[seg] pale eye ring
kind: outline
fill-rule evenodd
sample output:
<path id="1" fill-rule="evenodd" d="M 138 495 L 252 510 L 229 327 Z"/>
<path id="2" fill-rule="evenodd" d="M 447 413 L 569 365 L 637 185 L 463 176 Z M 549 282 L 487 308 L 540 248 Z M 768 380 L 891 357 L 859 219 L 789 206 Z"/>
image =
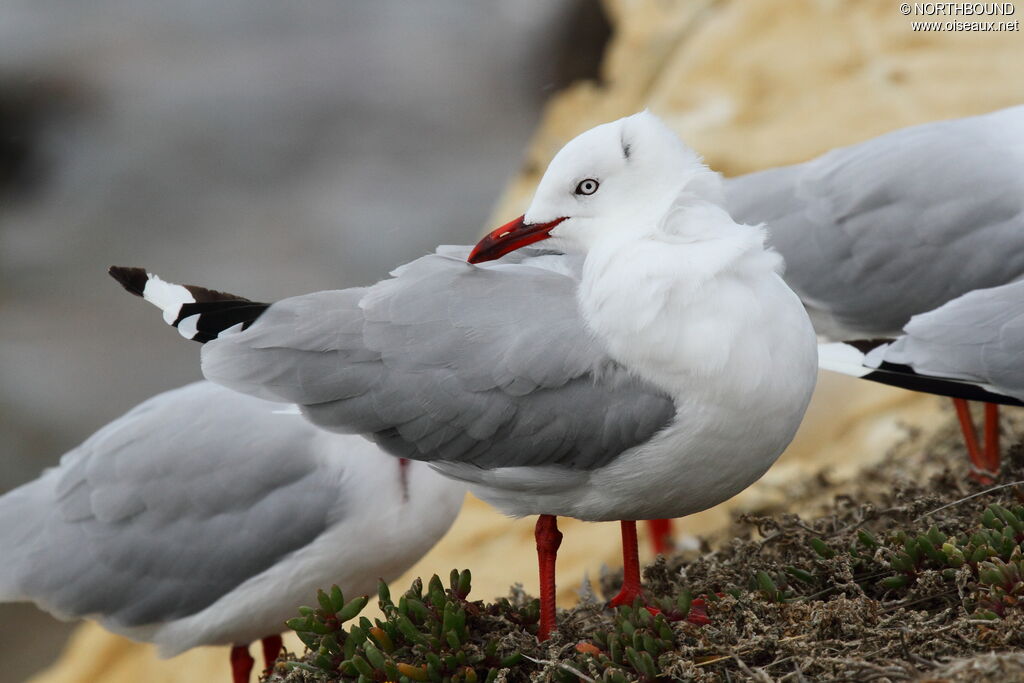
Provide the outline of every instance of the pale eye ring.
<path id="1" fill-rule="evenodd" d="M 575 194 L 580 195 L 592 195 L 598 190 L 599 184 L 597 180 L 588 178 L 581 181 L 577 186 L 575 190 Z"/>

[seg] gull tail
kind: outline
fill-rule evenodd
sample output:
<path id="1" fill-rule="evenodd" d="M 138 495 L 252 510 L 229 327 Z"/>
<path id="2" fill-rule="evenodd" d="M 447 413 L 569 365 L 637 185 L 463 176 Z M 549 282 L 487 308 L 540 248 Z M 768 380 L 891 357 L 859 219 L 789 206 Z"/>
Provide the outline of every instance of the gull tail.
<path id="1" fill-rule="evenodd" d="M 165 321 L 176 328 L 183 337 L 203 343 L 213 340 L 224 334 L 244 330 L 268 308 L 270 304 L 254 302 L 239 296 L 191 285 L 183 285 L 167 282 L 141 268 L 113 266 L 107 272 L 129 292 L 146 300 L 161 309 Z"/>
<path id="2" fill-rule="evenodd" d="M 919 392 L 997 404 L 1019 406 L 1024 405 L 1020 400 L 1004 394 L 986 383 L 921 374 L 908 365 L 893 363 L 882 360 L 886 349 L 893 340 L 884 339 L 818 344 L 819 368 Z"/>

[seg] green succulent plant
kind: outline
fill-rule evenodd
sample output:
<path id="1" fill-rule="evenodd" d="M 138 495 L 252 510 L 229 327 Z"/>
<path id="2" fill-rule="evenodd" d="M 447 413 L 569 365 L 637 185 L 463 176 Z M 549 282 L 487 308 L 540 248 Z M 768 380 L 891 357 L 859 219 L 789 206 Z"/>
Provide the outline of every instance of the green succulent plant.
<path id="1" fill-rule="evenodd" d="M 336 585 L 328 592 L 318 591 L 319 608 L 301 607 L 300 616 L 287 622 L 311 651 L 307 661 L 292 664 L 335 681 L 430 681 L 440 683 L 470 683 L 495 681 L 501 669 L 515 666 L 521 659 L 519 652 L 502 652 L 497 640 L 476 638 L 473 634 L 485 631 L 478 622 L 488 615 L 502 615 L 528 628 L 536 625 L 540 605 L 536 601 L 517 607 L 506 599 L 490 605 L 468 601 L 471 585 L 471 572 L 452 570 L 447 589 L 435 574 L 425 587 L 419 578 L 395 603 L 386 584 L 381 582 L 378 588 L 378 603 L 385 618 L 372 621 L 364 616 L 346 628 L 344 623 L 354 619 L 369 601 L 366 596 L 347 601 Z"/>
<path id="2" fill-rule="evenodd" d="M 808 538 L 805 552 L 791 552 L 786 566 L 764 562 L 751 567 L 748 580 L 719 586 L 723 592 L 697 596 L 682 587 L 674 595 L 652 596 L 648 605 L 638 601 L 601 617 L 593 631 L 554 666 L 535 650 L 529 658 L 514 649 L 515 636 L 501 641 L 490 635 L 498 623 L 535 635 L 539 616 L 539 601 L 502 598 L 490 603 L 470 600 L 471 572 L 452 570 L 447 586 L 435 575 L 426 584 L 418 579 L 395 601 L 384 583 L 379 584 L 378 601 L 383 617 L 372 620 L 359 615 L 369 601 L 365 596 L 347 600 L 339 588 L 317 592 L 317 607 L 303 607 L 289 623 L 310 650 L 303 661 L 290 664 L 327 681 L 429 681 L 441 683 L 491 682 L 497 679 L 524 680 L 544 667 L 544 675 L 563 681 L 593 680 L 608 683 L 660 681 L 684 651 L 698 667 L 730 658 L 705 659 L 699 627 L 713 622 L 716 601 L 726 593 L 742 603 L 771 604 L 781 614 L 797 601 L 827 600 L 837 590 L 848 590 L 850 582 L 839 584 L 838 577 L 852 577 L 863 598 L 883 602 L 960 601 L 970 617 L 997 621 L 1024 601 L 1024 507 L 1004 507 L 992 503 L 961 529 L 933 526 L 925 530 L 899 528 L 873 533 L 866 529 L 844 533 L 842 545 L 823 535 Z"/>
<path id="3" fill-rule="evenodd" d="M 630 606 L 620 606 L 615 611 L 612 628 L 596 630 L 589 641 L 578 644 L 573 668 L 591 674 L 595 680 L 610 683 L 624 683 L 628 681 L 655 681 L 664 668 L 659 658 L 677 651 L 680 643 L 680 630 L 708 623 L 705 598 L 694 598 L 689 590 L 684 590 L 675 597 L 655 600 L 653 605 L 645 605 L 639 599 Z M 558 675 L 567 683 L 578 681 L 578 676 L 571 671 L 563 670 Z"/>

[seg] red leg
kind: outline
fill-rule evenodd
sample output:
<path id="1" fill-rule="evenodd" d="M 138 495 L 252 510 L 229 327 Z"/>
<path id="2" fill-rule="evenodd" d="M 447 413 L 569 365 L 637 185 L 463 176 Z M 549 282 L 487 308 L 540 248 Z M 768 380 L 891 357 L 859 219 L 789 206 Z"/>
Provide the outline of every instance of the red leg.
<path id="1" fill-rule="evenodd" d="M 970 477 L 983 484 L 991 484 L 993 480 L 984 473 L 988 470 L 987 463 L 979 445 L 974 425 L 966 399 L 952 398 L 960 424 L 971 464 Z"/>
<path id="2" fill-rule="evenodd" d="M 641 595 L 641 584 L 636 526 L 636 521 L 621 521 L 624 571 L 623 583 L 619 593 L 608 603 L 610 607 L 632 604 L 636 598 Z"/>
<path id="3" fill-rule="evenodd" d="M 999 473 L 1001 457 L 1000 444 L 999 405 L 991 403 L 985 403 L 984 452 L 986 463 L 986 469 L 993 474 Z"/>
<path id="4" fill-rule="evenodd" d="M 667 554 L 671 546 L 672 528 L 672 520 L 668 519 L 647 520 L 648 529 L 651 536 L 651 541 L 655 554 Z"/>
<path id="5" fill-rule="evenodd" d="M 276 634 L 262 638 L 263 655 L 266 669 L 271 669 L 283 649 L 283 641 L 281 635 Z"/>
<path id="6" fill-rule="evenodd" d="M 548 640 L 551 631 L 556 628 L 556 613 L 555 570 L 557 551 L 562 540 L 562 535 L 557 526 L 557 518 L 552 515 L 540 515 L 535 528 L 535 536 L 538 558 L 540 581 L 540 603 L 541 609 L 540 622 L 537 636 L 540 641 Z"/>
<path id="7" fill-rule="evenodd" d="M 254 663 L 254 659 L 249 655 L 248 646 L 236 645 L 231 650 L 230 657 L 233 679 L 233 683 L 248 683 Z"/>

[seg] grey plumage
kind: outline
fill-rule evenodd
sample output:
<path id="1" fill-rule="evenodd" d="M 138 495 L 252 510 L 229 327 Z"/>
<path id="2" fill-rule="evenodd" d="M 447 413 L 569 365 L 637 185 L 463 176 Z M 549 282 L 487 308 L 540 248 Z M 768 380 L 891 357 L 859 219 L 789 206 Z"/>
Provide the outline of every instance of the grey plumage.
<path id="1" fill-rule="evenodd" d="M 919 374 L 957 379 L 984 384 L 991 390 L 1024 401 L 1024 365 L 1021 360 L 1024 343 L 1024 281 L 998 287 L 974 291 L 956 299 L 933 311 L 916 316 L 906 325 L 904 334 L 891 344 L 878 348 L 867 355 L 865 365 L 876 368 L 883 362 L 910 366 Z"/>
<path id="2" fill-rule="evenodd" d="M 897 336 L 912 316 L 933 309 L 972 290 L 1003 285 L 1024 276 L 1024 109 L 1016 107 L 981 116 L 927 124 L 896 131 L 850 147 L 835 150 L 807 163 L 755 173 L 726 181 L 728 211 L 740 222 L 768 224 L 771 244 L 786 258 L 786 281 L 803 298 L 818 332 L 832 340 Z"/>
<path id="3" fill-rule="evenodd" d="M 338 431 L 369 433 L 389 452 L 414 459 L 464 462 L 482 468 L 551 464 L 583 470 L 598 468 L 623 451 L 645 441 L 671 420 L 675 406 L 664 393 L 630 375 L 609 357 L 587 329 L 576 304 L 577 276 L 566 257 L 550 257 L 533 250 L 481 267 L 465 263 L 467 249 L 445 248 L 396 270 L 393 277 L 367 289 L 321 292 L 276 302 L 246 330 L 224 335 L 203 347 L 203 373 L 212 380 L 243 392 L 299 404 L 313 423 Z"/>
<path id="4" fill-rule="evenodd" d="M 28 599 L 65 618 L 97 616 L 116 631 L 170 620 L 199 612 L 236 587 L 311 542 L 344 513 L 345 503 L 337 495 L 341 468 L 329 475 L 320 468 L 309 441 L 316 432 L 294 417 L 272 414 L 276 406 L 202 381 L 152 398 L 101 430 L 62 458 L 60 466 L 0 498 L 0 547 L 6 548 L 0 574 L 0 601 Z M 217 428 L 225 420 L 232 428 Z"/>

